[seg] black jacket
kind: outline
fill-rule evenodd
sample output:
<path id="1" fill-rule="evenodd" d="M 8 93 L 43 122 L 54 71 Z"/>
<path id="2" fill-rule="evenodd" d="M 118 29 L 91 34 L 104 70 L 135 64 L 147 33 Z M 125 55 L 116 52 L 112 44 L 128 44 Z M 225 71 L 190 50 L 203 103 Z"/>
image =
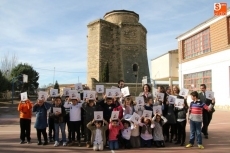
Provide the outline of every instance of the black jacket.
<path id="1" fill-rule="evenodd" d="M 62 104 L 58 106 L 61 108 L 62 113 L 59 115 L 58 116 L 54 114 L 56 113 L 53 112 L 53 107 L 56 107 L 54 106 L 51 107 L 50 114 L 49 113 L 50 118 L 53 118 L 55 124 L 56 123 L 64 123 L 65 121 L 65 116 L 66 114 L 64 106 Z"/>

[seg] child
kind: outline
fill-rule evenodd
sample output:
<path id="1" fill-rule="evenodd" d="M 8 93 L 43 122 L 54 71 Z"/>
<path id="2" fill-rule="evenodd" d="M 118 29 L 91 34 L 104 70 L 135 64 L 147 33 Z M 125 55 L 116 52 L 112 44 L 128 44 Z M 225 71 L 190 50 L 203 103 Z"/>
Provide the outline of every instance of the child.
<path id="1" fill-rule="evenodd" d="M 95 151 L 99 151 L 100 149 L 100 151 L 104 149 L 104 145 L 106 144 L 106 135 L 105 133 L 108 128 L 108 123 L 107 121 L 103 119 L 103 121 L 105 125 L 106 126 L 102 126 L 102 122 L 100 121 L 95 121 L 93 120 L 87 124 L 87 128 L 91 130 L 92 133 L 91 138 L 91 143 L 93 146 L 93 150 Z M 92 125 L 95 124 L 95 126 Z"/>
<path id="2" fill-rule="evenodd" d="M 164 140 L 163 131 L 163 127 L 162 129 L 163 125 L 167 122 L 167 119 L 164 117 L 158 114 L 155 114 L 152 120 L 153 121 L 155 126 L 153 132 L 153 138 L 154 142 L 157 147 L 165 147 Z"/>
<path id="3" fill-rule="evenodd" d="M 32 104 L 30 100 L 25 100 L 27 101 L 20 101 L 19 105 L 18 106 L 18 110 L 20 113 L 20 137 L 21 141 L 20 144 L 24 144 L 25 142 L 25 138 L 27 138 L 27 142 L 29 145 L 31 138 L 30 136 L 31 132 L 31 125 L 32 109 Z"/>
<path id="4" fill-rule="evenodd" d="M 37 113 L 36 114 L 36 119 L 34 127 L 36 128 L 37 132 L 37 137 L 38 141 L 37 145 L 41 145 L 42 144 L 41 139 L 41 134 L 43 135 L 44 141 L 43 145 L 47 145 L 48 143 L 46 128 L 48 126 L 47 123 L 47 110 L 49 110 L 51 106 L 51 105 L 43 100 L 38 99 L 36 104 L 33 107 L 33 112 Z"/>
<path id="5" fill-rule="evenodd" d="M 134 111 L 134 109 L 132 101 L 130 97 L 125 97 L 123 107 L 122 105 L 123 109 L 123 116 L 128 115 L 126 114 L 131 115 L 132 115 Z"/>
<path id="6" fill-rule="evenodd" d="M 139 148 L 140 146 L 140 139 L 139 132 L 140 134 L 139 128 L 139 124 L 131 123 L 131 135 L 130 139 L 131 147 L 135 148 Z"/>
<path id="7" fill-rule="evenodd" d="M 147 147 L 151 147 L 153 137 L 152 134 L 152 128 L 154 128 L 154 124 L 152 124 L 151 120 L 147 118 L 142 117 L 141 119 L 141 123 L 138 124 L 142 127 L 141 130 L 141 147 L 145 147 L 143 146 L 147 145 Z"/>
<path id="8" fill-rule="evenodd" d="M 90 129 L 87 128 L 88 123 L 93 120 L 94 116 L 94 111 L 96 111 L 96 109 L 95 100 L 90 100 L 86 99 L 82 106 L 82 108 L 83 108 L 85 112 L 84 119 L 85 135 L 86 143 L 86 147 L 89 148 L 91 143 L 90 144 L 91 138 L 91 133 Z"/>
<path id="9" fill-rule="evenodd" d="M 67 124 L 68 136 L 68 143 L 72 141 L 71 138 L 71 132 L 70 123 L 70 119 L 69 121 L 70 117 L 69 112 L 70 112 L 70 108 L 65 108 L 65 111 L 66 113 L 64 118 L 65 122 L 66 126 Z M 66 96 L 65 98 L 65 102 L 67 102 L 69 104 L 70 103 L 69 96 Z"/>
<path id="10" fill-rule="evenodd" d="M 48 121 L 48 130 L 49 142 L 53 142 L 55 139 L 55 135 L 54 122 L 54 118 L 50 117 L 50 116 L 49 114 Z M 52 98 L 52 102 L 51 100 L 52 104 L 53 107 L 55 104 L 55 98 Z"/>
<path id="11" fill-rule="evenodd" d="M 121 132 L 122 136 L 121 135 L 122 143 L 125 149 L 130 149 L 131 147 L 130 141 L 131 133 L 130 122 L 126 120 L 123 120 L 122 123 L 123 123 L 123 127 L 124 127 Z"/>
<path id="12" fill-rule="evenodd" d="M 198 101 L 198 93 L 195 91 L 194 91 L 190 94 L 193 101 L 190 104 L 189 115 L 189 119 L 188 119 L 190 123 L 190 140 L 188 145 L 186 145 L 186 149 L 187 148 L 193 147 L 195 139 L 195 134 L 197 137 L 197 141 L 199 150 L 200 149 L 204 149 L 204 145 L 203 147 L 202 143 L 201 128 L 202 124 L 202 117 L 203 109 L 210 111 L 208 106 L 204 103 L 200 101 Z"/>
<path id="13" fill-rule="evenodd" d="M 81 146 L 80 135 L 81 118 L 81 113 L 82 103 L 80 103 L 80 99 L 71 99 L 72 103 L 73 104 L 66 102 L 65 101 L 64 107 L 66 108 L 70 108 L 70 121 L 71 133 L 71 137 L 72 143 L 71 141 L 69 145 L 74 145 L 75 143 L 75 131 L 77 134 L 77 140 L 79 148 Z"/>
<path id="14" fill-rule="evenodd" d="M 121 121 L 118 118 L 118 122 L 117 120 L 111 120 L 110 118 L 109 129 L 109 146 L 110 150 L 115 150 L 119 149 L 118 138 L 119 132 L 122 128 L 123 130 L 123 125 Z"/>
<path id="15" fill-rule="evenodd" d="M 59 127 L 61 130 L 62 136 L 63 146 L 66 146 L 67 142 L 66 141 L 65 124 L 64 118 L 65 116 L 65 109 L 62 104 L 61 102 L 61 98 L 60 97 L 56 97 L 58 98 L 55 98 L 55 105 L 54 107 L 56 107 L 61 108 L 61 112 L 54 112 L 54 108 L 52 106 L 50 114 L 50 117 L 54 119 L 55 135 L 55 142 L 54 146 L 56 147 L 59 146 Z"/>
<path id="16" fill-rule="evenodd" d="M 144 106 L 145 111 L 146 110 L 153 111 L 153 98 L 152 97 L 148 97 L 147 100 L 147 102 Z M 153 114 L 152 113 L 152 115 L 153 115 Z"/>
<path id="17" fill-rule="evenodd" d="M 181 144 L 179 145 L 184 146 L 185 141 L 186 137 L 186 121 L 187 123 L 186 118 L 186 116 L 188 109 L 187 101 L 185 99 L 184 103 L 183 108 L 175 107 L 175 111 L 177 118 L 177 126 L 178 130 L 177 137 L 177 142 L 174 144 Z M 182 98 L 184 99 L 183 96 Z"/>

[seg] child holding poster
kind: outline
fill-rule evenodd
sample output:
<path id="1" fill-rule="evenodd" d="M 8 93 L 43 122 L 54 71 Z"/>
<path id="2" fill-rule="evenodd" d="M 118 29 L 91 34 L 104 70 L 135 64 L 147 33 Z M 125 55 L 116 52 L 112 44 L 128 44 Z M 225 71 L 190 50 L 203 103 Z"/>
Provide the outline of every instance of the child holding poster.
<path id="1" fill-rule="evenodd" d="M 93 145 L 93 150 L 95 151 L 99 151 L 103 150 L 106 143 L 106 133 L 105 135 L 107 128 L 108 130 L 108 123 L 107 121 L 103 119 L 104 125 L 103 127 L 102 125 L 102 121 L 97 121 L 93 120 L 91 121 L 87 124 L 87 128 L 91 131 L 92 135 L 91 133 L 91 145 Z"/>
<path id="2" fill-rule="evenodd" d="M 163 116 L 159 114 L 155 114 L 152 120 L 153 121 L 155 126 L 153 132 L 153 137 L 154 143 L 156 146 L 157 147 L 165 147 L 164 141 L 163 130 L 163 126 L 167 121 L 167 119 Z"/>
<path id="3" fill-rule="evenodd" d="M 131 126 L 131 132 L 130 143 L 132 148 L 139 148 L 140 146 L 140 133 L 139 124 L 133 123 L 132 121 Z"/>
<path id="4" fill-rule="evenodd" d="M 72 97 L 71 102 L 73 103 L 65 102 L 64 107 L 66 108 L 70 108 L 70 113 L 69 111 L 70 119 L 71 134 L 71 138 L 72 142 L 68 145 L 74 145 L 75 143 L 75 133 L 77 133 L 77 142 L 79 147 L 81 146 L 80 135 L 81 119 L 81 112 L 82 104 L 78 98 L 77 97 L 75 98 Z"/>
<path id="5" fill-rule="evenodd" d="M 122 122 L 118 119 L 119 120 L 114 120 L 110 119 L 109 128 L 109 146 L 110 150 L 115 150 L 119 149 L 118 139 L 119 131 L 124 128 Z"/>
<path id="6" fill-rule="evenodd" d="M 55 142 L 54 146 L 56 147 L 59 146 L 59 130 L 61 130 L 63 146 L 66 146 L 67 145 L 65 129 L 66 125 L 65 127 L 65 119 L 64 121 L 65 113 L 65 109 L 62 104 L 61 99 L 62 98 L 59 97 L 55 98 L 55 103 L 54 107 L 51 107 L 50 116 L 50 117 L 54 119 L 55 138 Z M 55 108 L 58 108 L 62 111 L 56 111 L 55 113 Z"/>
<path id="7" fill-rule="evenodd" d="M 147 118 L 142 117 L 141 119 L 141 123 L 138 124 L 142 127 L 141 130 L 141 136 L 140 134 L 141 140 L 141 147 L 144 147 L 146 145 L 147 147 L 151 147 L 153 137 L 152 132 L 153 130 L 152 129 L 154 128 L 154 124 L 152 124 L 151 120 Z"/>
<path id="8" fill-rule="evenodd" d="M 47 112 L 50 108 L 52 106 L 48 103 L 38 99 L 36 104 L 33 107 L 33 112 L 37 113 L 36 114 L 36 120 L 34 126 L 36 128 L 37 132 L 37 137 L 38 141 L 37 145 L 42 145 L 41 136 L 42 133 L 44 140 L 43 146 L 44 145 L 48 145 L 48 141 L 46 129 L 48 125 L 47 122 Z"/>
<path id="9" fill-rule="evenodd" d="M 131 115 L 132 115 L 134 110 L 134 107 L 132 101 L 130 97 L 125 97 L 124 103 L 122 107 L 123 107 L 123 116 L 128 115 L 126 114 Z"/>
<path id="10" fill-rule="evenodd" d="M 31 101 L 27 99 L 26 101 L 20 101 L 18 105 L 18 110 L 20 113 L 20 137 L 21 141 L 20 144 L 24 144 L 25 142 L 25 138 L 27 139 L 27 143 L 29 144 L 31 139 L 30 135 L 31 133 L 31 126 L 32 110 L 32 105 Z"/>
<path id="11" fill-rule="evenodd" d="M 177 128 L 178 130 L 176 138 L 177 136 L 177 142 L 174 144 L 181 144 L 179 145 L 184 146 L 185 141 L 186 137 L 186 116 L 188 109 L 187 101 L 183 98 L 185 97 L 178 96 L 177 98 L 184 99 L 184 104 L 181 105 L 183 105 L 182 109 L 181 107 L 174 107 L 176 116 L 177 116 Z"/>
<path id="12" fill-rule="evenodd" d="M 82 108 L 83 108 L 85 112 L 83 116 L 84 116 L 84 124 L 83 122 L 84 126 L 85 130 L 84 129 L 86 142 L 86 147 L 89 148 L 91 143 L 90 144 L 91 138 L 91 130 L 87 128 L 88 123 L 94 119 L 94 111 L 96 111 L 96 107 L 97 108 L 95 104 L 95 100 L 92 100 L 86 99 L 84 103 L 82 104 Z"/>

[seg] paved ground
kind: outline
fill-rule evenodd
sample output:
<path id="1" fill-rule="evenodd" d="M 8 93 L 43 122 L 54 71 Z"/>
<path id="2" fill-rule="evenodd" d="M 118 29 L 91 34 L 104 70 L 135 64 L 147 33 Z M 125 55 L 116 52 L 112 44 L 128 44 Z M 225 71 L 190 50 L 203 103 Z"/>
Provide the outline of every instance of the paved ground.
<path id="1" fill-rule="evenodd" d="M 33 153 L 40 152 L 61 152 L 66 151 L 70 153 L 73 152 L 85 153 L 86 152 L 88 153 L 95 152 L 90 148 L 73 146 L 75 147 L 53 147 L 53 144 L 49 144 L 48 146 L 36 146 L 36 134 L 33 124 L 35 119 L 33 116 L 32 123 L 32 130 L 31 134 L 32 140 L 32 144 L 27 144 L 19 145 L 19 133 L 18 114 L 16 109 L 16 105 L 1 105 L 0 108 L 0 153 L 24 153 L 35 152 Z M 112 151 L 106 148 L 103 152 L 121 153 L 125 153 L 128 151 L 134 153 L 140 152 L 145 153 L 153 152 L 176 153 L 181 152 L 179 151 L 190 153 L 206 152 L 213 153 L 225 153 L 230 152 L 230 119 L 229 121 L 230 111 L 216 111 L 210 126 L 209 133 L 210 134 L 209 139 L 203 139 L 203 143 L 205 147 L 205 150 L 200 150 L 196 147 L 190 148 L 192 149 L 187 149 L 183 147 L 177 146 L 173 144 L 167 143 L 165 148 L 161 148 L 159 149 L 154 147 L 152 148 L 145 148 L 126 150 L 118 150 Z M 187 142 L 189 138 L 189 123 L 187 126 Z"/>

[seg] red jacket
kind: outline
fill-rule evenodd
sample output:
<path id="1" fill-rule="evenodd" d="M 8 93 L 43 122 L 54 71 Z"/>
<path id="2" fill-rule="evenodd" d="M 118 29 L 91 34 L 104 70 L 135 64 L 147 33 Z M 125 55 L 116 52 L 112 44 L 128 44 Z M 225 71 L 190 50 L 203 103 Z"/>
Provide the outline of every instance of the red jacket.
<path id="1" fill-rule="evenodd" d="M 118 118 L 121 119 L 123 118 L 123 108 L 119 105 L 117 106 L 112 110 L 115 111 L 119 111 L 119 114 Z"/>
<path id="2" fill-rule="evenodd" d="M 123 129 L 123 125 L 121 121 L 119 121 L 119 125 L 115 126 L 112 126 L 111 122 L 109 125 L 109 141 L 116 140 L 118 140 L 117 136 L 118 136 L 120 130 Z"/>

